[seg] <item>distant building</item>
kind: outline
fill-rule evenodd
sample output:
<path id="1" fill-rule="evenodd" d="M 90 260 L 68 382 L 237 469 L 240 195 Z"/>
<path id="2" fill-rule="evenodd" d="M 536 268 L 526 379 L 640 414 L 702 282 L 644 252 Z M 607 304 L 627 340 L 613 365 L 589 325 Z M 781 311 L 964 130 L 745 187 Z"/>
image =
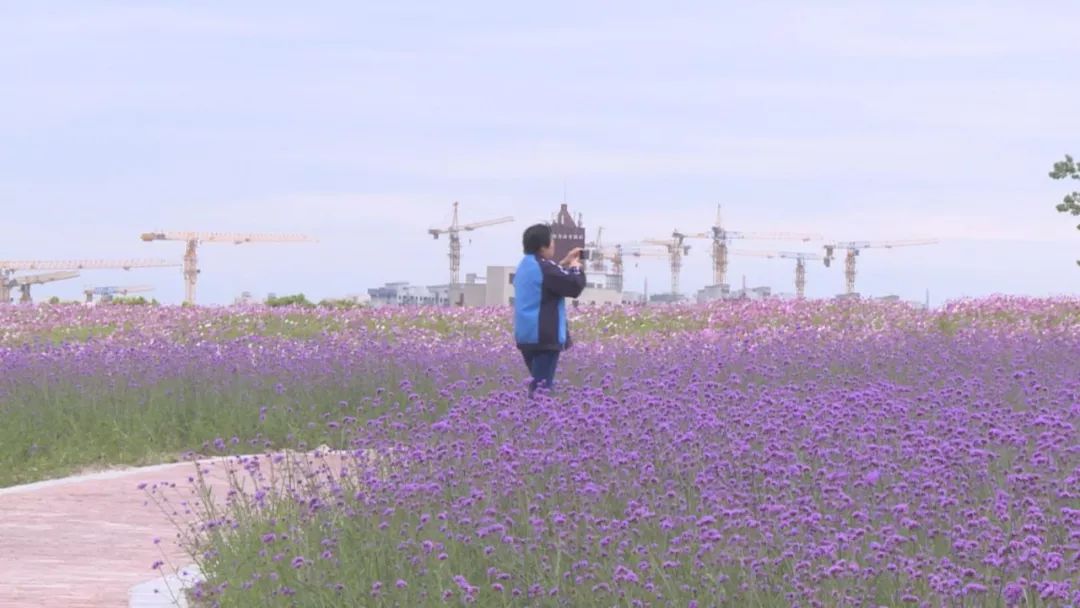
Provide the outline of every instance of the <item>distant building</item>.
<path id="1" fill-rule="evenodd" d="M 685 301 L 685 298 L 680 294 L 674 294 L 667 292 L 668 293 L 651 294 L 648 298 L 648 304 L 657 304 L 661 305 L 666 304 L 674 304 Z"/>
<path id="2" fill-rule="evenodd" d="M 243 291 L 240 295 L 235 298 L 233 304 L 237 306 L 250 306 L 255 305 L 259 303 L 254 297 L 250 291 Z"/>
<path id="3" fill-rule="evenodd" d="M 556 261 L 562 260 L 574 247 L 584 247 L 586 240 L 586 231 L 580 220 L 575 221 L 568 209 L 567 203 L 563 203 L 551 224 L 554 248 L 554 256 Z"/>
<path id="4" fill-rule="evenodd" d="M 456 307 L 480 307 L 486 305 L 487 297 L 487 285 L 484 279 L 481 279 L 476 273 L 468 273 L 464 284 L 450 286 L 449 291 L 449 305 Z"/>
<path id="5" fill-rule="evenodd" d="M 707 286 L 697 292 L 695 300 L 699 303 L 704 303 L 717 300 L 730 298 L 730 286 L 726 284 L 715 285 Z"/>
<path id="6" fill-rule="evenodd" d="M 440 290 L 438 286 L 431 287 L 411 285 L 407 282 L 391 282 L 381 287 L 369 289 L 368 294 L 372 307 L 391 306 L 445 306 L 449 303 L 444 291 Z"/>
<path id="7" fill-rule="evenodd" d="M 512 305 L 514 301 L 514 289 L 513 284 L 516 267 L 510 266 L 488 266 L 486 277 L 485 306 L 505 306 Z"/>
<path id="8" fill-rule="evenodd" d="M 772 289 L 768 286 L 762 286 L 740 290 L 737 293 L 736 297 L 747 299 L 757 300 L 769 298 L 772 296 Z"/>
<path id="9" fill-rule="evenodd" d="M 613 289 L 611 289 L 605 277 L 601 276 L 600 280 L 591 280 L 587 272 L 586 275 L 587 281 L 586 288 L 577 299 L 573 300 L 575 306 L 589 305 L 621 304 L 623 300 L 623 292 Z"/>
<path id="10" fill-rule="evenodd" d="M 772 290 L 770 286 L 763 286 L 748 288 L 743 288 L 736 290 L 731 290 L 730 285 L 725 284 L 708 286 L 698 291 L 696 295 L 696 300 L 699 304 L 717 300 L 740 299 L 758 300 L 773 297 Z"/>

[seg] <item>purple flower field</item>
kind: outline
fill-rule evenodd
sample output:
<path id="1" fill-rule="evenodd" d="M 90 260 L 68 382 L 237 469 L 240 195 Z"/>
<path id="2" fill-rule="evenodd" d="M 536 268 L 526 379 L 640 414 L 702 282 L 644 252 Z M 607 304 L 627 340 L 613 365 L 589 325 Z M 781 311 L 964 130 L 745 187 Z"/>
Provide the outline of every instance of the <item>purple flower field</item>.
<path id="1" fill-rule="evenodd" d="M 771 302 L 578 312 L 571 320 L 577 345 L 561 361 L 557 392 L 529 401 L 522 362 L 509 341 L 504 311 L 263 311 L 57 307 L 0 311 L 0 409 L 11 423 L 0 452 L 4 466 L 48 472 L 85 464 L 92 453 L 148 462 L 176 452 L 252 454 L 325 445 L 345 452 L 345 458 L 310 457 L 304 474 L 280 479 L 279 456 L 235 457 L 236 493 L 188 534 L 189 549 L 210 579 L 195 592 L 207 606 L 904 606 L 1080 606 L 1080 300 L 994 299 L 956 303 L 933 313 L 882 303 Z M 90 440 L 45 427 L 67 423 L 88 427 Z"/>

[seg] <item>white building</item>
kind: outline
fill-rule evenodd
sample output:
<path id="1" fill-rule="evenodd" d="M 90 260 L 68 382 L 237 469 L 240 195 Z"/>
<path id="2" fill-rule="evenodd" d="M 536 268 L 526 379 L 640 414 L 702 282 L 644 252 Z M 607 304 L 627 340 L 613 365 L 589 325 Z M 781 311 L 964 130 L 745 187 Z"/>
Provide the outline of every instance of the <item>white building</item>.
<path id="1" fill-rule="evenodd" d="M 707 286 L 697 292 L 696 299 L 699 304 L 722 299 L 726 299 L 730 297 L 730 290 L 729 285 L 725 284 L 715 285 Z"/>
<path id="2" fill-rule="evenodd" d="M 486 305 L 487 297 L 487 285 L 485 279 L 481 278 L 476 273 L 468 273 L 466 277 L 465 283 L 460 285 L 452 286 L 448 287 L 449 299 L 449 305 L 456 307 L 480 307 Z"/>
<path id="3" fill-rule="evenodd" d="M 730 299 L 742 299 L 757 300 L 769 298 L 773 296 L 771 287 L 767 286 L 763 286 L 748 288 L 745 287 L 737 290 L 731 290 L 730 286 L 726 284 L 708 286 L 698 291 L 696 295 L 696 299 L 698 303 L 704 303 L 717 300 Z"/>
<path id="4" fill-rule="evenodd" d="M 386 284 L 382 287 L 369 289 L 368 294 L 372 307 L 389 306 L 446 306 L 448 302 L 444 291 L 440 290 L 438 286 L 431 287 L 412 285 L 407 282 L 394 282 Z"/>
<path id="5" fill-rule="evenodd" d="M 578 298 L 574 300 L 574 306 L 587 305 L 610 305 L 621 304 L 623 300 L 623 295 L 621 291 L 612 288 L 611 275 L 600 275 L 599 279 L 593 279 L 586 272 L 586 288 Z"/>
<path id="6" fill-rule="evenodd" d="M 516 268 L 511 266 L 488 266 L 486 279 L 485 306 L 507 306 L 513 304 L 514 296 L 513 282 Z"/>

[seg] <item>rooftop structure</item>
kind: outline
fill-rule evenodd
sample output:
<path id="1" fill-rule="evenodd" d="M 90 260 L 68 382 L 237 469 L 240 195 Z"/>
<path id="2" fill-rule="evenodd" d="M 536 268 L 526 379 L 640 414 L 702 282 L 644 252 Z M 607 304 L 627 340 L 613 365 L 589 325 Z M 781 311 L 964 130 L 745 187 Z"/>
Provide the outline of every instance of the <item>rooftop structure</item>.
<path id="1" fill-rule="evenodd" d="M 576 221 L 569 211 L 566 203 L 562 203 L 559 211 L 551 224 L 553 239 L 555 259 L 562 260 L 574 247 L 584 247 L 586 240 L 586 231 L 582 224 L 581 215 Z"/>

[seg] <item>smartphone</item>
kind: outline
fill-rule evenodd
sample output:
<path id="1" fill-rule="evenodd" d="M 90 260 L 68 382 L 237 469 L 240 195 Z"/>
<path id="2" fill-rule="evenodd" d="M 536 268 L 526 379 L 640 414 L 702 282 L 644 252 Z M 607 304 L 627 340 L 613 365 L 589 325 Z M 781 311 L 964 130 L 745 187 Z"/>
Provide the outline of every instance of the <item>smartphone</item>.
<path id="1" fill-rule="evenodd" d="M 589 250 L 583 248 L 580 252 L 579 259 L 583 261 L 585 261 L 589 259 Z"/>

